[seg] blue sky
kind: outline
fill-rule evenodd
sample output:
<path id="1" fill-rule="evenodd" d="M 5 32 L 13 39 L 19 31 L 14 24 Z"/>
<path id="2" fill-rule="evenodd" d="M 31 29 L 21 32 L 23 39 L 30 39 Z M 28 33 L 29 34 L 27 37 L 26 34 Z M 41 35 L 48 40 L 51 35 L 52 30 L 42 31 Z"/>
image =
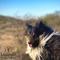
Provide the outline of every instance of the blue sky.
<path id="1" fill-rule="evenodd" d="M 49 13 L 52 13 L 56 11 L 60 11 L 60 0 L 0 0 L 0 15 L 14 16 L 24 16 L 25 14 L 30 15 L 37 16 L 41 16 L 45 15 Z"/>

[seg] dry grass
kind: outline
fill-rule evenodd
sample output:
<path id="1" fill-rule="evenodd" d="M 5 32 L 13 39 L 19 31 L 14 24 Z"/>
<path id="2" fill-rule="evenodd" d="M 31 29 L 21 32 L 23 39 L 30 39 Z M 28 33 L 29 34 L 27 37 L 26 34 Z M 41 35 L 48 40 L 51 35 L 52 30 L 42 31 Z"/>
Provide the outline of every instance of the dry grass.
<path id="1" fill-rule="evenodd" d="M 30 24 L 31 24 L 35 25 L 36 21 L 39 21 L 41 19 L 37 20 L 34 20 L 32 19 L 28 21 L 23 21 L 20 19 L 21 20 L 9 17 L 0 16 L 0 60 L 31 60 L 28 55 L 26 55 L 24 54 L 26 49 L 26 45 L 24 37 L 25 27 L 26 22 Z M 60 16 L 59 18 L 55 16 L 56 17 L 50 17 L 52 16 L 48 17 L 44 17 L 43 21 L 50 26 L 54 28 L 58 31 L 60 31 Z M 58 22 L 57 20 L 58 18 Z"/>

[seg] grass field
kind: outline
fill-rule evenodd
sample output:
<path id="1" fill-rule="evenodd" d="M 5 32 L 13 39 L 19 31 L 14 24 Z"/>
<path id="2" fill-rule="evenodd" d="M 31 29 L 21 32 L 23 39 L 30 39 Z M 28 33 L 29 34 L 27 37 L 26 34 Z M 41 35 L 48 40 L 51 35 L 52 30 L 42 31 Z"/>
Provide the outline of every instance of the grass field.
<path id="1" fill-rule="evenodd" d="M 26 47 L 26 43 L 24 42 L 26 42 L 24 38 L 25 30 L 25 24 L 27 23 L 35 25 L 36 22 L 41 20 L 42 18 L 45 23 L 46 24 L 52 27 L 54 30 L 59 31 L 60 31 L 60 15 L 52 15 L 54 14 L 50 15 L 52 14 L 45 16 L 41 18 L 41 16 L 38 20 L 34 19 L 36 20 L 33 19 L 27 20 L 18 19 L 10 17 L 4 16 L 0 16 L 0 60 L 31 60 L 28 55 L 25 55 Z"/>

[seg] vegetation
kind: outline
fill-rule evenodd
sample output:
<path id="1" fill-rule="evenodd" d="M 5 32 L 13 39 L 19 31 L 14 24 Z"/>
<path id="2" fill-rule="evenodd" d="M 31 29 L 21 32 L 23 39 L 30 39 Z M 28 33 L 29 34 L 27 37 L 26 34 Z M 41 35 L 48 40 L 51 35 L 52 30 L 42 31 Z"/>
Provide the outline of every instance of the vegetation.
<path id="1" fill-rule="evenodd" d="M 2 57 L 5 56 L 4 59 L 5 60 L 6 56 L 8 56 L 7 58 L 9 58 L 9 55 L 11 57 L 10 59 L 13 59 L 13 60 L 29 60 L 29 58 L 27 57 L 27 55 L 24 54 L 26 50 L 26 43 L 25 43 L 24 35 L 25 35 L 25 25 L 27 23 L 35 25 L 36 22 L 40 21 L 42 19 L 43 22 L 48 25 L 51 26 L 53 29 L 57 31 L 60 31 L 60 15 L 59 14 L 50 14 L 45 16 L 41 18 L 40 16 L 38 19 L 29 19 L 29 20 L 16 19 L 18 18 L 8 17 L 8 16 L 0 16 L 0 57 Z M 12 56 L 16 56 L 14 58 Z M 0 58 L 2 60 L 2 58 Z M 17 58 L 18 57 L 18 58 Z M 27 58 L 26 57 L 27 57 Z M 9 60 L 9 59 L 8 60 Z"/>

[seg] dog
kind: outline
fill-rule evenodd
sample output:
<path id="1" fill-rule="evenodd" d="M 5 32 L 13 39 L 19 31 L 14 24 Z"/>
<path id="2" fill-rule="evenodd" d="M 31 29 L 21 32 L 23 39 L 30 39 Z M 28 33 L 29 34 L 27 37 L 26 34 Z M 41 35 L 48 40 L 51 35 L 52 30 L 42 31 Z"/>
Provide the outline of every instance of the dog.
<path id="1" fill-rule="evenodd" d="M 26 29 L 25 40 L 26 38 L 27 47 L 26 54 L 30 54 L 29 55 L 32 59 L 33 60 L 54 60 L 52 59 L 51 58 L 51 52 L 50 54 L 51 50 L 50 52 L 49 48 L 47 48 L 47 44 L 46 44 L 49 39 L 53 34 L 54 30 L 50 27 L 46 25 L 41 21 L 38 23 L 37 22 L 35 26 L 33 26 L 30 24 L 26 24 Z M 48 37 L 49 37 L 49 38 L 48 39 Z"/>

